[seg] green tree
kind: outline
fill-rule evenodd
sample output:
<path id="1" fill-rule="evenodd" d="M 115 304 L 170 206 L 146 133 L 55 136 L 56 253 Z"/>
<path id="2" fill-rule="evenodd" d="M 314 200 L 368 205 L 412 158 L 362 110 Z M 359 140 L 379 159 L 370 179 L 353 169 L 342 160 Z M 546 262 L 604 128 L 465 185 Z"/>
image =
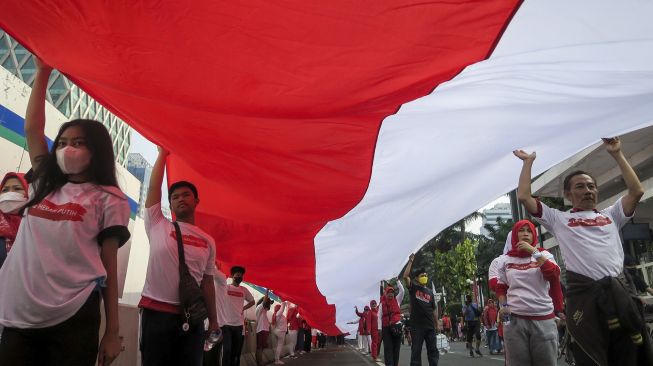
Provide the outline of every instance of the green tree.
<path id="1" fill-rule="evenodd" d="M 504 220 L 499 216 L 496 227 L 486 223 L 485 228 L 488 232 L 488 237 L 483 237 L 479 242 L 476 257 L 478 268 L 478 275 L 486 279 L 490 263 L 497 257 L 501 255 L 509 232 L 512 230 L 513 222 L 512 220 Z"/>
<path id="2" fill-rule="evenodd" d="M 434 254 L 434 262 L 437 269 L 435 273 L 435 283 L 444 287 L 448 298 L 452 300 L 457 299 L 463 294 L 469 293 L 471 290 L 468 280 L 476 277 L 477 269 L 475 253 L 478 242 L 469 238 L 455 247 L 451 250 L 447 251 L 436 250 Z"/>

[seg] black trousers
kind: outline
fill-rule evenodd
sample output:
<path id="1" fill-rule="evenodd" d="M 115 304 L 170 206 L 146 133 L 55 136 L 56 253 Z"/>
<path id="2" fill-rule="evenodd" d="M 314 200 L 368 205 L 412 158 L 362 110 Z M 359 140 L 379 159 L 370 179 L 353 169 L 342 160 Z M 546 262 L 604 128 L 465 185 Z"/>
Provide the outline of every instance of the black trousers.
<path id="1" fill-rule="evenodd" d="M 304 342 L 305 334 L 304 336 L 305 330 L 301 328 L 299 330 L 298 328 L 297 338 L 297 342 L 295 346 L 295 351 L 300 351 L 304 350 Z"/>
<path id="2" fill-rule="evenodd" d="M 435 329 L 424 329 L 412 327 L 411 332 L 412 343 L 411 350 L 411 359 L 410 366 L 421 366 L 422 364 L 421 360 L 422 348 L 422 344 L 426 342 L 427 356 L 429 366 L 438 366 L 439 354 L 437 346 Z"/>
<path id="3" fill-rule="evenodd" d="M 243 326 L 233 326 L 225 325 L 221 327 L 223 334 L 222 366 L 240 366 L 240 358 L 244 340 L 243 333 Z"/>
<path id="4" fill-rule="evenodd" d="M 608 366 L 643 365 L 647 365 L 646 356 L 642 353 L 644 346 L 635 346 L 628 335 L 618 331 L 610 334 L 608 348 Z M 577 366 L 595 366 L 596 364 L 592 360 L 578 345 L 574 344 L 573 351 L 573 355 Z"/>
<path id="5" fill-rule="evenodd" d="M 382 327 L 382 334 L 384 354 L 384 361 L 386 366 L 398 366 L 399 360 L 400 351 L 401 343 L 401 334 L 393 335 L 390 327 Z"/>
<path id="6" fill-rule="evenodd" d="M 142 366 L 149 366 L 176 365 L 183 366 L 201 366 L 203 361 L 203 348 L 205 337 L 204 325 L 193 326 L 186 333 L 182 329 L 182 315 L 156 311 L 148 309 L 143 309 L 141 315 L 141 345 L 140 343 Z"/>
<path id="7" fill-rule="evenodd" d="M 95 290 L 89 297 L 83 306 L 72 317 L 57 325 L 45 328 L 31 329 L 4 328 L 0 345 L 0 365 L 50 366 L 94 366 L 97 359 L 99 340 L 100 310 L 100 294 Z"/>

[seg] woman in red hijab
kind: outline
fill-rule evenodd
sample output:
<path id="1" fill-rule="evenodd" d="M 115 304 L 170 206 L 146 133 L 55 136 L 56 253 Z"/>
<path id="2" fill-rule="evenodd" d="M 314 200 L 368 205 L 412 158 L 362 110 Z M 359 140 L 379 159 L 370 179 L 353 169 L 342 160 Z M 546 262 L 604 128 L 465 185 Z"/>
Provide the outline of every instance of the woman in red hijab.
<path id="1" fill-rule="evenodd" d="M 549 252 L 541 248 L 537 248 L 538 239 L 534 224 L 527 220 L 521 220 L 514 225 L 512 231 L 512 246 L 499 265 L 499 278 L 496 291 L 501 305 L 500 315 L 510 316 L 510 321 L 504 324 L 504 335 L 506 363 L 510 365 L 528 366 L 532 365 L 553 366 L 557 365 L 558 338 L 554 312 L 562 310 L 562 295 L 556 293 L 553 297 L 549 295 L 549 288 L 560 289 L 559 281 L 560 269 Z"/>
<path id="2" fill-rule="evenodd" d="M 15 239 L 21 221 L 21 217 L 18 212 L 23 205 L 27 202 L 28 194 L 28 186 L 23 174 L 10 172 L 5 175 L 0 184 L 0 266 L 1 268 Z"/>

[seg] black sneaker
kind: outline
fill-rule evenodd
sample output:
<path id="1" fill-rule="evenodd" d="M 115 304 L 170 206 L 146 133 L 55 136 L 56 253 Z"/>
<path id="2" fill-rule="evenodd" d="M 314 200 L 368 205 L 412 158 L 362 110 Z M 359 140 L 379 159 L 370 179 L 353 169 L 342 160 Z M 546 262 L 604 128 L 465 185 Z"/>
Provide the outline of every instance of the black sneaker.
<path id="1" fill-rule="evenodd" d="M 479 349 L 475 349 L 477 350 L 475 351 L 477 355 L 481 357 L 483 356 Z"/>
<path id="2" fill-rule="evenodd" d="M 470 348 L 469 355 L 470 353 L 470 357 L 474 358 L 474 354 L 472 350 Z"/>

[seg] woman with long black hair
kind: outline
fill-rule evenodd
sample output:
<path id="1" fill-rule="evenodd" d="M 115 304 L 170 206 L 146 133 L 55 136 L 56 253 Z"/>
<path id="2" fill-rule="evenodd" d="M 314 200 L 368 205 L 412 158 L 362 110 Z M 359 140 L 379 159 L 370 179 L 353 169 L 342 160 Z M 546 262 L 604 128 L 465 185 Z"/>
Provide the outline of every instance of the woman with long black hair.
<path id="1" fill-rule="evenodd" d="M 0 344 L 0 365 L 95 365 L 108 365 L 120 352 L 118 325 L 117 251 L 128 239 L 129 206 L 126 197 L 118 187 L 112 143 L 106 127 L 96 121 L 79 119 L 63 123 L 50 150 L 47 145 L 44 132 L 45 124 L 45 93 L 52 68 L 37 60 L 37 71 L 26 114 L 25 127 L 28 150 L 34 173 L 28 201 L 22 210 L 23 218 L 11 252 L 0 271 L 0 324 L 5 327 Z M 103 300 L 106 318 L 104 335 L 99 343 L 100 300 Z"/>

